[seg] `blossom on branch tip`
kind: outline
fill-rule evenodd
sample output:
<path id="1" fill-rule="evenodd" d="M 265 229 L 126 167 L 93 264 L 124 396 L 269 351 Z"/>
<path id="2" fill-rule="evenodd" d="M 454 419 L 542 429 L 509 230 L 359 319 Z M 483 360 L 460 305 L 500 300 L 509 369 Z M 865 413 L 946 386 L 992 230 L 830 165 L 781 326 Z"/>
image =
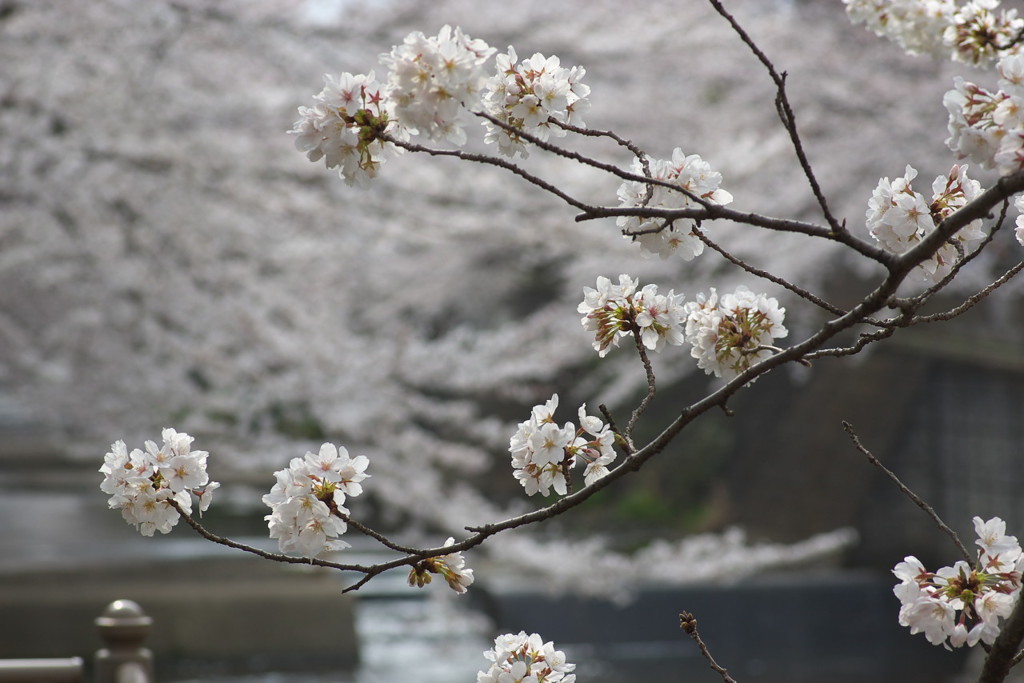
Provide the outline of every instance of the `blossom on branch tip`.
<path id="1" fill-rule="evenodd" d="M 1019 214 L 1015 222 L 1015 236 L 1018 242 L 1024 247 L 1024 195 L 1018 195 L 1014 201 L 1014 206 Z"/>
<path id="2" fill-rule="evenodd" d="M 431 582 L 431 574 L 440 574 L 456 593 L 465 594 L 474 580 L 473 570 L 465 566 L 465 561 L 461 551 L 440 556 L 426 558 L 416 563 L 410 571 L 408 582 L 410 586 L 422 587 Z M 444 545 L 446 547 L 454 545 L 454 538 L 449 536 Z"/>
<path id="3" fill-rule="evenodd" d="M 515 49 L 510 46 L 506 54 L 498 54 L 496 58 L 496 74 L 487 81 L 484 111 L 507 128 L 488 120 L 483 121 L 488 131 L 484 141 L 496 143 L 500 153 L 512 157 L 518 154 L 525 158 L 529 155 L 524 140 L 517 134 L 520 130 L 545 142 L 551 137 L 562 137 L 567 133 L 558 123 L 583 126 L 582 114 L 588 110 L 590 87 L 581 82 L 586 73 L 583 67 L 577 66 L 567 69 L 562 67 L 557 56 L 546 57 L 539 53 L 519 62 Z"/>
<path id="4" fill-rule="evenodd" d="M 1002 9 L 997 13 L 999 0 L 971 0 L 956 11 L 942 35 L 944 44 L 952 49 L 952 56 L 954 60 L 974 65 L 983 65 L 993 62 L 1001 56 L 1018 52 L 1017 38 L 1024 25 L 1024 21 L 1017 14 L 1017 9 Z"/>
<path id="5" fill-rule="evenodd" d="M 960 209 L 981 194 L 980 183 L 967 177 L 967 165 L 954 165 L 948 174 L 936 178 L 932 185 L 932 197 L 930 201 L 913 189 L 911 184 L 918 172 L 908 164 L 904 176 L 891 181 L 886 177 L 881 179 L 869 200 L 866 215 L 866 224 L 871 234 L 887 252 L 900 254 L 912 248 L 933 231 L 940 222 Z M 929 284 L 937 283 L 949 274 L 954 266 L 959 261 L 985 238 L 982 219 L 976 219 L 958 231 L 930 257 L 915 267 L 913 274 L 921 280 Z"/>
<path id="6" fill-rule="evenodd" d="M 959 7 L 954 0 L 843 0 L 849 17 L 853 23 L 863 23 L 877 35 L 894 41 L 910 54 L 928 54 L 947 57 L 956 61 L 978 66 L 986 65 L 1005 55 L 1018 53 L 1020 48 L 1017 38 L 1024 24 L 1024 20 L 1018 17 L 1016 9 L 999 9 L 1000 0 L 970 0 Z"/>
<path id="7" fill-rule="evenodd" d="M 553 488 L 557 494 L 564 495 L 568 492 L 568 477 L 573 467 L 579 462 L 585 463 L 584 482 L 587 486 L 609 473 L 607 466 L 615 460 L 614 433 L 599 417 L 587 415 L 585 403 L 578 411 L 580 428 L 568 421 L 560 428 L 552 416 L 559 402 L 556 393 L 549 401 L 532 409 L 530 418 L 519 424 L 517 430 L 510 439 L 510 450 L 514 477 L 521 483 L 528 496 L 539 492 L 546 497 Z"/>
<path id="8" fill-rule="evenodd" d="M 162 430 L 162 444 L 146 441 L 144 450 L 135 448 L 129 453 L 124 442 L 119 440 L 113 443 L 99 471 L 105 475 L 100 487 L 104 493 L 111 494 L 108 503 L 110 508 L 120 510 L 125 520 L 135 526 L 144 536 L 152 536 L 155 531 L 167 534 L 177 522 L 180 516 L 172 501 L 187 514 L 191 514 L 193 494 L 199 497 L 200 513 L 208 509 L 214 490 L 221 485 L 217 482 L 211 482 L 206 469 L 208 452 L 191 449 L 193 437 L 170 428 Z"/>
<path id="9" fill-rule="evenodd" d="M 999 634 L 1001 620 L 1009 616 L 1019 598 L 1024 555 L 1015 537 L 1005 535 L 1005 523 L 997 517 L 986 521 L 974 516 L 973 520 L 978 539 L 978 558 L 973 568 L 964 560 L 930 573 L 914 556 L 908 556 L 894 567 L 893 573 L 901 582 L 894 587 L 894 593 L 900 601 L 899 623 L 915 633 L 924 633 L 930 643 L 947 647 L 973 646 L 980 642 L 991 645 Z"/>
<path id="10" fill-rule="evenodd" d="M 325 550 L 339 550 L 349 546 L 338 538 L 347 531 L 346 517 L 350 513 L 344 506 L 347 496 L 355 497 L 362 492 L 361 482 L 370 475 L 364 474 L 369 460 L 364 454 L 351 459 L 346 448 L 324 443 L 317 454 L 309 452 L 302 458 L 292 458 L 288 468 L 275 472 L 276 483 L 262 500 L 272 511 L 266 518 L 270 538 L 278 541 L 281 552 L 313 558 Z"/>
<path id="11" fill-rule="evenodd" d="M 783 325 L 785 309 L 779 307 L 776 299 L 752 292 L 741 285 L 733 293 L 720 296 L 713 287 L 708 295 L 700 294 L 695 301 L 686 303 L 685 338 L 692 345 L 691 354 L 705 372 L 729 380 L 778 351 L 772 344 L 773 340 L 787 336 L 788 331 Z"/>
<path id="12" fill-rule="evenodd" d="M 894 41 L 910 54 L 948 55 L 949 51 L 943 41 L 944 32 L 952 23 L 956 8 L 955 0 L 843 0 L 848 16 L 853 23 L 862 23 L 877 35 Z"/>
<path id="13" fill-rule="evenodd" d="M 346 72 L 337 77 L 325 75 L 325 86 L 315 98 L 313 107 L 299 107 L 300 117 L 288 133 L 296 135 L 295 146 L 314 162 L 324 158 L 327 169 L 339 168 L 340 176 L 350 185 L 364 185 L 378 174 L 379 168 L 386 158 L 400 153 L 401 149 L 383 138 L 385 134 L 400 139 L 407 139 L 408 133 L 395 122 L 391 101 L 385 88 L 374 79 L 374 73 L 354 75 Z"/>
<path id="14" fill-rule="evenodd" d="M 578 306 L 577 311 L 582 314 L 581 323 L 585 329 L 595 333 L 594 347 L 601 357 L 605 356 L 611 346 L 617 345 L 621 337 L 638 332 L 645 348 L 658 352 L 667 344 L 680 345 L 684 342 L 683 327 L 685 316 L 682 294 L 676 295 L 672 289 L 666 294 L 659 294 L 656 285 L 650 284 L 637 291 L 638 283 L 625 274 L 620 274 L 618 284 L 614 284 L 606 277 L 598 276 L 596 289 L 584 287 L 584 299 Z"/>
<path id="15" fill-rule="evenodd" d="M 389 95 L 398 121 L 412 132 L 422 134 L 435 141 L 446 140 L 457 146 L 464 145 L 467 139 L 462 118 L 463 110 L 475 111 L 479 106 L 487 78 L 482 66 L 495 51 L 482 40 L 470 38 L 458 28 L 445 25 L 435 37 L 427 37 L 421 32 L 410 33 L 401 45 L 394 46 L 390 53 L 381 55 L 381 62 L 389 68 L 388 79 Z"/>
<path id="16" fill-rule="evenodd" d="M 733 202 L 731 193 L 719 188 L 723 177 L 698 155 L 685 155 L 679 147 L 674 149 L 671 160 L 649 159 L 648 166 L 651 178 L 679 188 L 678 189 L 636 181 L 624 181 L 618 191 L 621 208 L 680 209 L 701 208 L 695 196 L 709 203 L 723 206 Z M 644 256 L 659 256 L 664 258 L 676 253 L 688 262 L 703 252 L 704 243 L 692 232 L 698 221 L 690 218 L 680 218 L 670 221 L 661 218 L 630 216 L 617 218 L 617 224 L 626 238 L 638 243 Z M 631 170 L 635 175 L 644 175 L 644 164 L 638 159 L 634 159 Z"/>
<path id="17" fill-rule="evenodd" d="M 494 646 L 491 650 L 484 652 L 484 656 L 491 664 L 487 670 L 478 672 L 477 683 L 574 683 L 576 679 L 574 672 L 575 664 L 567 662 L 564 652 L 555 649 L 552 642 L 546 642 L 536 633 L 527 635 L 524 630 L 517 634 L 503 634 L 495 638 Z"/>

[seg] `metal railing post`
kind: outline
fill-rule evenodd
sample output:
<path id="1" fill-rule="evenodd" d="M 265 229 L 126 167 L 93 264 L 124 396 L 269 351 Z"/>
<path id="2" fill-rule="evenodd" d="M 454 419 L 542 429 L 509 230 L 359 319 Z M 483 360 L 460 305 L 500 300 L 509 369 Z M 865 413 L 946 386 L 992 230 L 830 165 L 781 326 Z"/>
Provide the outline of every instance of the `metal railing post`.
<path id="1" fill-rule="evenodd" d="M 95 683 L 154 683 L 152 652 L 141 645 L 151 630 L 152 618 L 146 615 L 136 602 L 129 600 L 114 600 L 105 610 L 103 614 L 94 620 L 101 640 L 105 646 L 95 654 Z"/>

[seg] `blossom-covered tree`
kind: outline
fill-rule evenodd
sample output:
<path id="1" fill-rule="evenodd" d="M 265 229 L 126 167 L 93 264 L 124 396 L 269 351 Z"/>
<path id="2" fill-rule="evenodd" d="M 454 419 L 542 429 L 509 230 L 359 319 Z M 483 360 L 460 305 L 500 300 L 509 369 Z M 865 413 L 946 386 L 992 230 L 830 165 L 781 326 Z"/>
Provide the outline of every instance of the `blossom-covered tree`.
<path id="1" fill-rule="evenodd" d="M 331 74 L 291 129 L 297 149 L 368 193 L 412 155 L 502 170 L 569 209 L 579 225 L 612 218 L 623 241 L 614 249 L 686 264 L 715 254 L 747 282 L 721 294 L 708 280 L 691 296 L 640 283 L 628 272 L 599 274 L 596 289 L 581 284 L 577 314 L 598 357 L 629 357 L 645 391 L 627 414 L 602 402 L 599 418 L 580 405 L 577 424 L 557 422 L 558 394 L 533 408 L 517 430 L 504 431 L 514 477 L 526 491 L 555 501 L 518 514 L 504 514 L 479 493 L 448 485 L 447 467 L 475 467 L 476 454 L 452 448 L 467 435 L 492 444 L 505 427 L 469 399 L 436 402 L 409 387 L 366 382 L 377 373 L 386 376 L 403 363 L 421 364 L 434 345 L 382 344 L 355 388 L 382 404 L 365 430 L 401 434 L 380 443 L 419 453 L 444 434 L 434 470 L 404 473 L 401 458 L 377 470 L 374 457 L 352 456 L 332 441 L 293 459 L 264 500 L 271 537 L 280 543 L 279 555 L 216 536 L 191 514 L 193 495 L 205 511 L 217 486 L 206 473 L 208 453 L 191 449 L 192 437 L 167 427 L 161 446 L 149 440 L 143 451 L 116 440 L 101 467 L 110 503 L 144 534 L 167 531 L 179 518 L 213 541 L 282 562 L 307 562 L 359 574 L 350 591 L 390 568 L 410 567 L 410 584 L 422 586 L 438 573 L 460 594 L 475 581 L 462 553 L 486 544 L 501 547 L 495 536 L 561 516 L 664 453 L 695 422 L 714 409 L 729 411 L 730 398 L 768 372 L 856 355 L 909 327 L 951 319 L 974 307 L 1024 269 L 1024 260 L 973 289 L 957 284 L 1009 221 L 1009 206 L 1024 189 L 1020 43 L 1024 21 L 996 0 L 846 1 L 848 14 L 912 52 L 930 52 L 997 71 L 996 91 L 960 79 L 944 98 L 955 165 L 933 181 L 930 198 L 912 188 L 918 172 L 908 164 L 903 178 L 883 178 L 861 205 L 865 221 L 838 218 L 807 152 L 785 74 L 720 0 L 709 0 L 709 6 L 762 66 L 797 170 L 816 210 L 810 215 L 783 219 L 745 204 L 740 184 L 689 148 L 650 154 L 643 145 L 600 126 L 588 70 L 539 52 L 523 60 L 512 46 L 503 54 L 459 27 L 446 25 L 434 35 L 413 31 L 379 60 L 387 72 Z M 1024 638 L 1024 610 L 1017 603 L 1024 555 L 999 519 L 974 519 L 981 549 L 973 558 L 952 534 L 965 560 L 931 573 L 911 556 L 895 567 L 900 622 L 937 644 L 991 646 L 982 680 L 1003 680 Z M 815 276 L 764 268 L 744 244 L 753 235 L 843 253 L 852 261 L 869 264 L 874 286 L 850 306 L 831 304 Z M 471 525 L 438 547 L 409 547 L 359 522 L 347 501 L 380 482 L 384 501 L 398 499 L 398 487 L 417 481 L 416 502 L 433 500 L 436 518 Z M 573 681 L 573 667 L 551 643 L 524 633 L 498 637 L 478 681 Z M 652 438 L 639 440 L 637 429 L 665 374 L 651 359 L 676 354 L 718 380 L 707 395 L 685 406 Z M 501 385 L 498 377 L 540 376 L 517 365 L 531 341 L 550 351 L 564 324 L 556 306 L 526 309 L 538 338 L 494 339 L 495 356 L 509 363 L 488 377 L 473 377 L 462 389 Z M 390 316 L 377 287 L 409 285 L 384 281 L 373 287 L 358 282 L 347 295 L 357 300 L 351 325 L 373 339 Z M 231 422 L 248 424 L 281 417 L 280 397 L 302 417 L 327 415 L 301 403 L 305 394 L 289 372 L 280 395 L 262 387 L 267 403 L 248 414 L 228 413 Z M 339 335 L 280 335 L 277 339 L 317 362 L 359 347 Z M 342 537 L 350 528 L 364 533 L 395 553 L 395 559 L 369 566 L 345 562 Z M 201 390 L 243 391 L 229 382 L 210 380 L 199 363 L 192 379 Z M 328 428 L 317 418 L 316 430 L 360 439 L 347 414 Z M 480 341 L 464 332 L 445 335 L 452 356 Z M 683 625 L 725 680 L 731 680 L 700 641 L 693 618 L 684 614 Z M 218 415 L 209 401 L 199 414 L 182 415 L 211 431 Z M 985 185 L 969 176 L 965 158 L 999 175 Z M 271 308 L 289 329 L 318 329 L 297 323 L 303 312 Z M 939 313 L 925 312 L 941 295 L 957 295 L 959 303 Z M 168 324 L 169 354 L 183 352 L 183 336 Z M 810 311 L 792 334 L 785 318 L 796 307 Z M 272 368 L 250 367 L 252 385 L 262 385 Z M 617 203 L 605 199 L 598 188 L 617 183 Z M 413 424 L 409 414 L 434 418 L 429 430 Z M 413 307 L 428 295 L 409 287 Z M 579 357 L 568 352 L 557 360 L 568 365 Z M 854 444 L 870 456 L 849 425 Z M 368 195 L 344 195 L 354 205 Z M 233 359 L 244 368 L 246 353 Z M 564 177 L 567 166 L 581 175 Z"/>

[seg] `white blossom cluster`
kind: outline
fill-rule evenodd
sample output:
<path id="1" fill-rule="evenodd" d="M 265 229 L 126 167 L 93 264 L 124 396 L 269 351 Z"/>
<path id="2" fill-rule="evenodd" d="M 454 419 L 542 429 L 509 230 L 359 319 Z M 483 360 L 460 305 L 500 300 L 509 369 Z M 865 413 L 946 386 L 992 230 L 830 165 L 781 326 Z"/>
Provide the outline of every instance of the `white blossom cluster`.
<path id="1" fill-rule="evenodd" d="M 576 309 L 583 315 L 581 321 L 585 329 L 595 333 L 594 347 L 601 357 L 605 356 L 611 346 L 617 346 L 620 338 L 631 334 L 637 330 L 645 347 L 654 351 L 660 351 L 666 344 L 681 345 L 684 341 L 682 330 L 685 315 L 683 307 L 683 295 L 676 295 L 672 289 L 666 294 L 658 294 L 657 285 L 649 284 L 637 292 L 638 283 L 626 274 L 621 274 L 617 285 L 601 275 L 597 279 L 597 289 L 584 287 L 584 299 Z"/>
<path id="2" fill-rule="evenodd" d="M 903 176 L 890 181 L 888 177 L 881 178 L 870 199 L 866 215 L 866 224 L 871 234 L 886 251 L 897 254 L 907 251 L 931 233 L 940 222 L 981 194 L 980 183 L 967 177 L 967 166 L 954 165 L 948 175 L 940 175 L 933 181 L 931 201 L 913 189 L 911 183 L 917 175 L 916 169 L 908 165 Z M 913 274 L 928 284 L 937 283 L 949 274 L 955 264 L 985 238 L 982 219 L 978 219 L 968 224 L 943 245 L 927 260 L 915 267 Z"/>
<path id="3" fill-rule="evenodd" d="M 974 516 L 973 521 L 977 535 L 978 559 L 974 567 L 962 560 L 949 567 L 944 567 L 935 572 L 927 571 L 916 557 L 908 556 L 892 570 L 900 581 L 893 590 L 901 603 L 898 623 L 911 629 L 911 633 L 924 633 L 930 643 L 947 647 L 975 646 L 979 641 L 991 646 L 1000 632 L 1000 620 L 1010 615 L 1019 597 L 1024 554 L 1015 536 L 1005 536 L 1005 523 L 998 517 L 986 521 Z"/>
<path id="4" fill-rule="evenodd" d="M 1015 208 L 1019 213 L 1015 223 L 1015 236 L 1019 243 L 1024 244 L 1024 195 L 1018 195 L 1014 201 Z"/>
<path id="5" fill-rule="evenodd" d="M 624 181 L 618 191 L 621 208 L 681 209 L 701 207 L 694 197 L 719 205 L 726 205 L 732 202 L 734 196 L 719 187 L 723 177 L 697 154 L 685 155 L 680 148 L 675 148 L 670 159 L 649 159 L 648 164 L 651 178 L 679 188 L 678 190 L 662 185 L 652 185 L 636 181 Z M 616 222 L 626 238 L 640 244 L 642 255 L 666 257 L 676 253 L 688 262 L 703 252 L 704 245 L 692 231 L 696 224 L 695 220 L 687 218 L 677 219 L 666 224 L 664 219 L 621 215 Z M 643 162 L 635 158 L 631 171 L 639 176 L 644 174 Z"/>
<path id="6" fill-rule="evenodd" d="M 952 20 L 942 34 L 943 42 L 953 50 L 953 59 L 969 64 L 980 65 L 989 64 L 1003 55 L 1016 54 L 1020 52 L 1019 35 L 1024 26 L 1024 19 L 1019 17 L 1017 9 L 999 9 L 1000 0 L 973 0 L 966 3 L 953 14 Z"/>
<path id="7" fill-rule="evenodd" d="M 691 354 L 706 373 L 727 379 L 737 376 L 755 364 L 778 351 L 772 344 L 773 340 L 787 336 L 788 331 L 783 324 L 785 309 L 779 307 L 777 299 L 761 294 L 755 294 L 741 285 L 734 292 L 719 296 L 713 287 L 706 296 L 701 292 L 695 301 L 686 303 L 686 339 L 692 346 Z"/>
<path id="8" fill-rule="evenodd" d="M 483 41 L 470 38 L 457 27 L 453 29 L 446 24 L 436 37 L 428 37 L 417 31 L 409 34 L 401 45 L 393 47 L 391 52 L 381 56 L 381 62 L 389 67 L 387 99 L 392 102 L 398 123 L 414 134 L 422 134 L 435 141 L 446 140 L 461 147 L 467 139 L 461 114 L 462 107 L 474 109 L 478 106 L 486 80 L 483 63 L 496 51 Z"/>
<path id="9" fill-rule="evenodd" d="M 467 567 L 461 551 L 440 556 L 427 558 L 417 563 L 410 572 L 408 580 L 410 586 L 422 587 L 431 582 L 431 574 L 440 574 L 451 588 L 459 594 L 466 594 L 468 586 L 474 582 L 474 573 L 472 569 Z M 454 538 L 449 537 L 444 544 L 446 548 L 454 544 Z"/>
<path id="10" fill-rule="evenodd" d="M 145 450 L 136 448 L 129 453 L 122 439 L 113 443 L 99 471 L 105 475 L 100 487 L 103 492 L 111 495 L 108 503 L 111 509 L 119 509 L 127 522 L 133 525 L 145 536 L 152 536 L 156 531 L 167 534 L 179 519 L 179 513 L 171 504 L 172 499 L 186 514 L 191 514 L 192 495 L 199 496 L 199 512 L 208 510 L 213 492 L 220 484 L 209 480 L 206 466 L 208 455 L 207 451 L 191 450 L 192 436 L 167 428 L 162 431 L 163 444 L 159 445 L 152 441 L 145 441 Z"/>
<path id="11" fill-rule="evenodd" d="M 354 75 L 347 72 L 338 77 L 325 75 L 325 87 L 314 98 L 315 104 L 311 107 L 299 107 L 300 118 L 289 132 L 296 135 L 295 144 L 297 149 L 305 153 L 311 162 L 324 158 L 327 169 L 338 168 L 340 175 L 350 185 L 363 185 L 376 176 L 384 160 L 401 152 L 400 148 L 382 138 L 381 133 L 385 132 L 400 137 L 406 137 L 404 130 L 390 124 L 394 117 L 394 103 L 386 97 L 384 87 L 374 79 L 374 73 Z"/>
<path id="12" fill-rule="evenodd" d="M 414 134 L 460 146 L 467 142 L 466 115 L 485 112 L 508 126 L 543 139 L 566 132 L 551 122 L 582 125 L 581 115 L 588 108 L 589 87 L 581 82 L 586 71 L 581 67 L 563 68 L 557 57 L 538 54 L 518 64 L 514 48 L 497 58 L 496 76 L 486 77 L 483 64 L 496 52 L 483 41 L 464 34 L 459 27 L 445 26 L 433 38 L 414 31 L 380 60 L 389 69 L 384 85 L 374 80 L 374 72 L 364 75 L 343 74 L 339 77 L 325 76 L 326 86 L 314 99 L 314 107 L 299 107 L 300 117 L 289 132 L 296 135 L 295 146 L 314 162 L 324 157 L 327 168 L 337 168 L 347 183 L 362 185 L 376 176 L 383 160 L 401 150 L 391 140 L 406 141 Z M 501 154 L 527 156 L 521 137 L 487 120 L 486 142 L 497 143 Z"/>
<path id="13" fill-rule="evenodd" d="M 553 417 L 558 405 L 558 395 L 554 394 L 546 403 L 533 408 L 529 419 L 521 423 L 509 443 L 514 475 L 529 496 L 538 492 L 547 497 L 551 489 L 564 496 L 568 489 L 568 478 L 572 468 L 579 462 L 585 463 L 584 482 L 588 485 L 607 475 L 609 471 L 607 467 L 616 457 L 613 431 L 597 417 L 587 415 L 585 403 L 578 409 L 579 429 L 570 421 L 559 427 Z"/>
<path id="14" fill-rule="evenodd" d="M 271 508 L 271 513 L 264 518 L 268 523 L 270 538 L 278 540 L 280 551 L 313 558 L 325 550 L 338 550 L 349 546 L 338 538 L 347 531 L 346 517 L 350 513 L 344 506 L 347 496 L 357 497 L 362 491 L 361 482 L 370 475 L 365 474 L 369 459 L 364 455 L 350 457 L 346 448 L 324 443 L 317 454 L 308 451 L 304 458 L 292 458 L 288 468 L 275 472 L 276 483 L 262 501 Z"/>
<path id="15" fill-rule="evenodd" d="M 536 633 L 527 635 L 524 630 L 517 634 L 503 634 L 495 638 L 493 650 L 484 651 L 484 656 L 491 664 L 487 671 L 480 671 L 477 675 L 477 683 L 575 683 L 575 664 L 567 662 L 564 652 L 555 649 L 551 641 L 546 642 Z"/>
<path id="16" fill-rule="evenodd" d="M 539 52 L 517 64 L 518 55 L 511 45 L 507 53 L 496 56 L 496 74 L 487 84 L 487 113 L 513 130 L 485 121 L 488 131 L 484 140 L 496 143 L 500 152 L 508 156 L 528 156 L 527 148 L 517 132 L 522 131 L 544 141 L 551 136 L 562 137 L 567 132 L 553 122 L 561 122 L 579 127 L 584 125 L 582 115 L 589 107 L 589 87 L 581 82 L 586 70 L 577 65 L 569 69 L 562 67 L 557 56 L 546 57 Z"/>
<path id="17" fill-rule="evenodd" d="M 947 92 L 943 101 L 949 115 L 949 147 L 961 157 L 967 157 L 987 168 L 995 168 L 1003 175 L 1024 169 L 1024 54 L 1004 57 L 997 65 L 999 90 L 993 92 L 957 76 L 954 82 L 954 89 Z"/>
<path id="18" fill-rule="evenodd" d="M 1016 53 L 1019 49 L 1016 38 L 1024 23 L 1015 9 L 999 9 L 1000 0 L 971 0 L 958 7 L 956 0 L 844 0 L 848 15 L 854 23 L 863 23 L 876 34 L 896 42 L 909 53 L 949 57 L 957 61 L 975 65 L 988 64 L 1003 55 Z"/>
<path id="19" fill-rule="evenodd" d="M 637 293 L 637 281 L 622 273 L 616 285 L 603 276 L 597 278 L 597 288 L 584 287 L 584 299 L 576 309 L 583 314 L 581 321 L 585 329 L 595 333 L 594 347 L 602 358 L 622 337 L 638 331 L 645 348 L 658 351 L 667 344 L 691 343 L 691 354 L 706 373 L 730 379 L 778 350 L 772 344 L 774 339 L 785 337 L 789 333 L 783 324 L 785 309 L 779 307 L 777 300 L 762 294 L 755 294 L 742 285 L 732 293 L 719 296 L 713 287 L 708 295 L 700 294 L 694 301 L 686 302 L 671 289 L 667 295 L 657 294 L 657 285 L 647 285 Z"/>

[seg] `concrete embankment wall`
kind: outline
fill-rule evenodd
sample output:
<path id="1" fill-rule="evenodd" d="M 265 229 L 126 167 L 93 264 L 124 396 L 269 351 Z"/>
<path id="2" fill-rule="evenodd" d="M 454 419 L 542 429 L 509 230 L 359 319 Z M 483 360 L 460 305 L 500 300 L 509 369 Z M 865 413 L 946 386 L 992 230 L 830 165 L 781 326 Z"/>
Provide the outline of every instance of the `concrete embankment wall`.
<path id="1" fill-rule="evenodd" d="M 332 572 L 294 565 L 284 566 L 249 558 L 210 559 L 126 565 L 121 567 L 49 569 L 3 573 L 0 577 L 0 658 L 90 656 L 101 645 L 93 621 L 113 599 L 134 599 L 155 622 L 146 644 L 153 652 L 158 670 L 179 667 L 184 663 L 236 670 L 275 668 L 351 668 L 358 662 L 358 645 L 354 622 L 354 599 L 341 593 L 342 584 Z"/>

